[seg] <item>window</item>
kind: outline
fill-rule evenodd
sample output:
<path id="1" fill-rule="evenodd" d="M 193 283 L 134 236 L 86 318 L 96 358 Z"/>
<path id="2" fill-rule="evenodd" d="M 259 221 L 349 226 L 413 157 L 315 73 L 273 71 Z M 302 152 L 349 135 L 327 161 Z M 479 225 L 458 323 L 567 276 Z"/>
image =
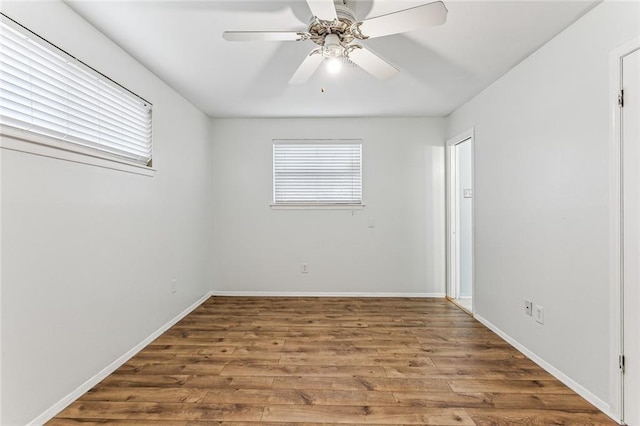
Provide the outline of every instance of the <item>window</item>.
<path id="1" fill-rule="evenodd" d="M 275 140 L 273 146 L 273 158 L 274 206 L 362 206 L 362 145 L 361 140 Z"/>
<path id="2" fill-rule="evenodd" d="M 2 134 L 48 146 L 136 165 L 151 167 L 152 156 L 151 137 L 151 125 L 152 109 L 151 104 L 6 17 L 2 15 L 0 30 L 0 120 Z"/>

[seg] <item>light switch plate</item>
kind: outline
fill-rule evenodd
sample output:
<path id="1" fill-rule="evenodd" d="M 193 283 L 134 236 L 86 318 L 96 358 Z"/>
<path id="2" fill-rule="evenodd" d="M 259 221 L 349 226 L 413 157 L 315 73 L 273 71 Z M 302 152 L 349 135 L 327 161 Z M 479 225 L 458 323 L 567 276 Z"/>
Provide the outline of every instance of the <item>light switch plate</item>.
<path id="1" fill-rule="evenodd" d="M 544 309 L 543 307 L 539 305 L 535 305 L 534 310 L 534 315 L 536 322 L 541 323 L 539 324 L 544 324 Z"/>

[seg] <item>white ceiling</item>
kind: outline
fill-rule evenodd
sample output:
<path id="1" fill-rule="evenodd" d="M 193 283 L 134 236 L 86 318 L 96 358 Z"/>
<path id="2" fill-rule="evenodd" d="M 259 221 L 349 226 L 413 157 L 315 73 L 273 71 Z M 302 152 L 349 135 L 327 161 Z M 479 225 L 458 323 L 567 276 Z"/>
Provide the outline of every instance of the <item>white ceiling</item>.
<path id="1" fill-rule="evenodd" d="M 216 117 L 446 116 L 482 90 L 596 5 L 598 1 L 562 0 L 538 1 L 470 1 L 444 0 L 449 12 L 447 22 L 442 26 L 367 41 L 362 43 L 400 69 L 400 73 L 389 81 L 379 81 L 359 68 L 349 67 L 336 76 L 325 75 L 319 70 L 306 85 L 291 86 L 288 81 L 303 59 L 315 45 L 311 42 L 229 42 L 222 39 L 224 30 L 304 30 L 311 14 L 304 0 L 277 1 L 259 0 L 157 1 L 65 0 L 69 6 L 208 115 Z M 430 2 L 407 0 L 354 0 L 352 4 L 358 20 Z"/>

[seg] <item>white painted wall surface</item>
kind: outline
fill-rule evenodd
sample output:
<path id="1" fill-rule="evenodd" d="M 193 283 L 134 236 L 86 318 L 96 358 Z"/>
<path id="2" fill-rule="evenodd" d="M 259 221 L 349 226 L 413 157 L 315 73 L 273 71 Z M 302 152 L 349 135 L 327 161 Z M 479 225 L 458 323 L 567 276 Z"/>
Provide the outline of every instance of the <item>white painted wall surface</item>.
<path id="1" fill-rule="evenodd" d="M 214 172 L 214 290 L 224 292 L 319 293 L 361 293 L 444 294 L 444 119 L 371 119 L 216 119 L 212 121 Z M 361 210 L 274 210 L 269 207 L 272 200 L 272 138 L 361 138 L 363 142 L 363 190 L 366 207 Z M 301 263 L 309 264 L 309 274 L 301 274 Z M 368 228 L 369 217 L 375 221 L 375 228 Z"/>
<path id="2" fill-rule="evenodd" d="M 2 233 L 2 425 L 22 425 L 35 418 L 208 292 L 211 286 L 209 259 L 211 235 L 211 151 L 209 141 L 209 119 L 60 2 L 4 2 L 2 11 L 152 102 L 154 106 L 154 166 L 158 169 L 154 177 L 147 177 L 22 153 L 3 150 L 1 159 Z M 177 277 L 177 292 L 172 295 L 170 288 L 172 277 Z"/>
<path id="3" fill-rule="evenodd" d="M 605 406 L 610 403 L 609 384 L 609 332 L 611 317 L 609 309 L 609 135 L 611 112 L 609 88 L 609 54 L 616 47 L 640 32 L 640 10 L 637 2 L 604 2 L 449 117 L 447 134 L 451 136 L 475 125 L 475 177 L 476 271 L 475 304 L 477 313 L 587 390 Z M 523 302 L 526 298 L 544 307 L 545 323 L 541 326 L 524 313 Z"/>
<path id="4" fill-rule="evenodd" d="M 4 352 L 4 347 L 2 337 L 2 308 L 3 304 L 2 287 L 2 279 L 3 275 L 2 268 L 2 245 L 3 238 L 2 233 L 2 223 L 3 225 L 2 216 L 3 207 L 2 202 L 2 183 L 3 179 L 2 160 L 2 154 L 3 150 L 0 148 L 0 424 L 2 420 L 2 404 L 3 398 L 2 389 L 3 385 L 2 374 L 2 360 Z"/>

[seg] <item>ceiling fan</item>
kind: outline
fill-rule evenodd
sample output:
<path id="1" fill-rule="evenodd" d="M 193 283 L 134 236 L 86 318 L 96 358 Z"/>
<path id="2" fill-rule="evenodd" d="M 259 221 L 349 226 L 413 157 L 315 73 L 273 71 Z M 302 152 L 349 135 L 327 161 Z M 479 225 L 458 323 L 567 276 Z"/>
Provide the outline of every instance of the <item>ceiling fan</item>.
<path id="1" fill-rule="evenodd" d="M 306 82 L 313 74 L 323 61 L 326 61 L 329 72 L 338 72 L 343 62 L 352 62 L 379 79 L 384 80 L 391 78 L 400 71 L 358 42 L 364 40 L 412 31 L 425 27 L 441 25 L 446 21 L 447 10 L 442 0 L 361 21 L 357 20 L 346 0 L 306 0 L 312 14 L 307 31 L 224 31 L 223 38 L 229 41 L 309 41 L 319 45 L 308 54 L 290 80 L 289 84 L 300 84 Z"/>

